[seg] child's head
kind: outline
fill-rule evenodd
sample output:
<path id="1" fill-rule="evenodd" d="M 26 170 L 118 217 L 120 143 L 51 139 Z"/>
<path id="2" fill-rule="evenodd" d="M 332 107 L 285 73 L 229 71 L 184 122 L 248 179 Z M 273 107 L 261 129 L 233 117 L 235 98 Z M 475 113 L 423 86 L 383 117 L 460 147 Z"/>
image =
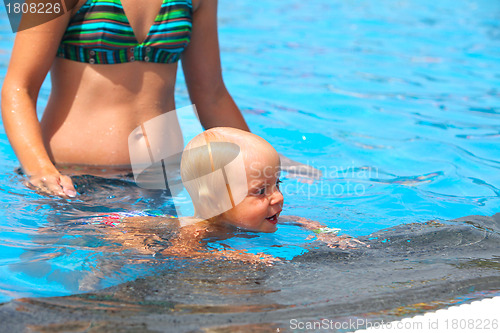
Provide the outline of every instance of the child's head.
<path id="1" fill-rule="evenodd" d="M 277 218 L 282 209 L 283 197 L 279 189 L 280 162 L 279 156 L 272 146 L 262 138 L 254 134 L 237 129 L 220 127 L 210 129 L 202 133 L 189 142 L 182 155 L 181 172 L 183 183 L 190 195 L 194 205 L 196 216 L 205 219 L 209 219 L 214 222 L 228 224 L 248 230 L 264 232 L 274 232 L 276 228 Z"/>

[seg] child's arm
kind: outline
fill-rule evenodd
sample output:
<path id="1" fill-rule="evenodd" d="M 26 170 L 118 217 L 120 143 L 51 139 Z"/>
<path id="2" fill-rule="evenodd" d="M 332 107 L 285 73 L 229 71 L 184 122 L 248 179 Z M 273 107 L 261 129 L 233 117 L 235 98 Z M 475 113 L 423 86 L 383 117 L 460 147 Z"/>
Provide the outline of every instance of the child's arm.
<path id="1" fill-rule="evenodd" d="M 169 241 L 160 237 L 167 229 L 174 229 L 178 227 L 178 219 L 167 216 L 160 216 L 142 215 L 133 216 L 138 212 L 120 212 L 118 213 L 111 213 L 101 214 L 86 221 L 92 226 L 101 230 L 106 240 L 110 241 L 113 250 L 123 251 L 124 250 L 132 249 L 142 254 L 149 255 L 155 255 L 161 247 L 165 247 Z"/>
<path id="2" fill-rule="evenodd" d="M 243 250 L 234 250 L 229 247 L 226 247 L 222 250 L 215 249 L 211 250 L 206 249 L 204 238 L 205 240 L 213 230 L 213 226 L 209 226 L 204 222 L 183 226 L 177 237 L 171 241 L 172 245 L 161 252 L 163 255 L 170 256 L 195 259 L 195 258 L 204 259 L 218 259 L 235 260 L 255 264 L 262 263 L 268 265 L 281 260 L 279 259 L 263 253 L 255 254 L 249 253 Z"/>
<path id="3" fill-rule="evenodd" d="M 301 217 L 297 216 L 284 216 L 279 218 L 290 221 L 293 223 L 313 232 L 315 234 L 308 237 L 308 239 L 316 238 L 318 240 L 326 243 L 328 247 L 333 248 L 347 249 L 348 248 L 356 248 L 360 245 L 370 246 L 350 236 L 344 235 L 340 236 L 336 235 L 340 232 L 340 229 L 327 227 L 323 225 L 316 221 Z"/>
<path id="4" fill-rule="evenodd" d="M 165 256 L 182 258 L 199 259 L 220 259 L 235 260 L 255 264 L 262 263 L 268 265 L 280 260 L 269 255 L 260 253 L 254 254 L 243 251 L 234 250 L 228 247 L 222 250 L 207 250 L 205 244 L 204 239 L 208 237 L 213 228 L 204 221 L 194 223 L 188 219 L 181 221 L 176 218 L 169 218 L 158 216 L 126 216 L 122 213 L 112 213 L 92 219 L 92 224 L 105 225 L 106 238 L 114 242 L 118 242 L 123 249 L 134 249 L 143 254 L 153 255 L 158 252 Z M 167 227 L 167 223 L 169 228 L 176 228 L 177 234 L 174 239 L 169 239 L 170 246 L 159 250 L 157 246 L 165 241 L 157 233 Z"/>

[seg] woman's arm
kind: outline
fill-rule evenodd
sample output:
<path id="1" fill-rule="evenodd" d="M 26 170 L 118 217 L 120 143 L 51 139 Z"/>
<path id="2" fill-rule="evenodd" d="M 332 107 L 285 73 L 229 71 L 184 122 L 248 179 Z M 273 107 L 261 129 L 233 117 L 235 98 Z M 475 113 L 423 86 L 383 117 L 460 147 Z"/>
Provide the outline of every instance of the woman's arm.
<path id="1" fill-rule="evenodd" d="M 9 140 L 25 172 L 29 178 L 29 186 L 48 194 L 58 195 L 65 198 L 76 195 L 71 179 L 60 174 L 51 161 L 43 142 L 40 124 L 36 112 L 36 104 L 40 88 L 54 60 L 60 41 L 68 23 L 71 14 L 69 12 L 57 18 L 17 33 L 8 69 L 2 89 L 2 119 Z M 23 16 L 23 20 L 29 20 L 28 16 Z"/>
<path id="2" fill-rule="evenodd" d="M 250 131 L 239 109 L 227 90 L 223 81 L 221 66 L 217 27 L 217 0 L 204 0 L 198 2 L 198 8 L 195 8 L 193 16 L 193 27 L 190 44 L 183 53 L 182 63 L 186 81 L 191 100 L 195 105 L 202 125 L 205 129 L 222 126 L 238 128 L 243 130 Z M 301 178 L 319 179 L 322 175 L 321 171 L 311 166 L 292 160 L 281 155 L 282 169 L 291 175 Z"/>
<path id="3" fill-rule="evenodd" d="M 194 9 L 191 42 L 184 52 L 181 60 L 191 101 L 195 104 L 201 123 L 205 129 L 222 126 L 238 128 L 243 130 L 250 131 L 240 111 L 224 85 L 221 67 L 217 28 L 217 0 L 204 0 L 198 2 L 198 7 Z"/>

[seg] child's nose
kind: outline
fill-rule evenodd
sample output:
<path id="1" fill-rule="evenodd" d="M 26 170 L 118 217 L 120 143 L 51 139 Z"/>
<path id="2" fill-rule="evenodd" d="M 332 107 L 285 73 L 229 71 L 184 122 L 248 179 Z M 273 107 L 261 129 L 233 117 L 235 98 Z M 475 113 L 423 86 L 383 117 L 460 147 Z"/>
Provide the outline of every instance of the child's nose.
<path id="1" fill-rule="evenodd" d="M 280 190 L 275 190 L 271 197 L 270 204 L 271 205 L 281 204 L 282 205 L 284 201 L 284 198 Z"/>

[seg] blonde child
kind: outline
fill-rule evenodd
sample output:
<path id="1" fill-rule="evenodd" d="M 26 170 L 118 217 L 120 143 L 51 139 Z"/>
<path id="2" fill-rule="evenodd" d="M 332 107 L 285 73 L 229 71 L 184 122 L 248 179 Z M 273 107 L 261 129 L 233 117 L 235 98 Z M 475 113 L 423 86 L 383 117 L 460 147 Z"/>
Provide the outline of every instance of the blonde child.
<path id="1" fill-rule="evenodd" d="M 175 226 L 178 235 L 170 240 L 170 246 L 160 252 L 166 255 L 185 257 L 203 257 L 236 259 L 245 261 L 270 263 L 279 259 L 263 254 L 254 255 L 246 252 L 228 249 L 221 251 L 206 251 L 206 239 L 222 239 L 230 237 L 237 230 L 272 233 L 277 230 L 284 201 L 284 197 L 280 190 L 280 159 L 278 153 L 266 140 L 252 133 L 232 128 L 219 127 L 210 129 L 202 133 L 189 142 L 182 155 L 181 168 L 182 181 L 192 199 L 195 213 L 193 217 L 167 218 L 162 216 L 154 217 L 124 217 L 116 214 L 105 219 L 105 223 L 114 225 L 116 221 L 121 222 L 117 232 L 128 246 L 142 249 L 147 252 L 158 252 L 148 244 L 162 240 L 157 235 L 162 228 Z M 337 236 L 339 229 L 323 227 L 320 223 L 299 217 L 286 217 L 285 220 L 296 223 L 313 232 L 311 236 L 315 236 L 330 247 L 348 248 L 362 243 L 347 236 Z M 114 232 L 113 239 L 118 236 Z"/>

